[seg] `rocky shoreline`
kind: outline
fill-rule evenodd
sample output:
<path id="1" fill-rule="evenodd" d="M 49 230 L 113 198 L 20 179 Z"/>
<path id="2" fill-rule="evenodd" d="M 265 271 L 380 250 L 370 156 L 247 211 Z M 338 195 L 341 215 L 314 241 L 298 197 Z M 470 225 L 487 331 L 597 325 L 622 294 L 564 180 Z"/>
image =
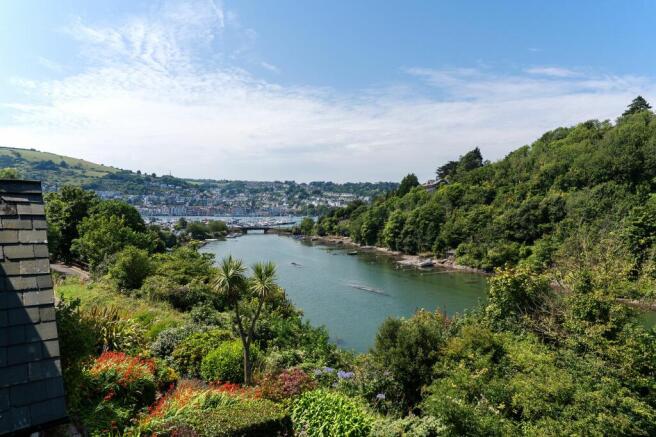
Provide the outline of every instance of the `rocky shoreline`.
<path id="1" fill-rule="evenodd" d="M 351 237 L 333 236 L 314 237 L 305 237 L 311 241 L 332 246 L 340 246 L 351 249 L 356 249 L 360 251 L 375 252 L 391 257 L 402 267 L 429 269 L 436 269 L 456 271 L 489 275 L 489 273 L 483 270 L 457 264 L 453 258 L 439 258 L 405 254 L 399 251 L 394 251 L 387 248 L 376 246 L 362 246 L 352 241 Z"/>

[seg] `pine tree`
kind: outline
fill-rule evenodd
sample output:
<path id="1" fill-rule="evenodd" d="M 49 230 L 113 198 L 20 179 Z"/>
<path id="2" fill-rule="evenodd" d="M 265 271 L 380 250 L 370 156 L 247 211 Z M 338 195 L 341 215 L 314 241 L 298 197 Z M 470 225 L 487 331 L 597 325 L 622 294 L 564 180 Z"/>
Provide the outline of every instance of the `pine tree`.
<path id="1" fill-rule="evenodd" d="M 631 103 L 627 108 L 627 110 L 621 116 L 626 116 L 632 114 L 642 111 L 649 110 L 652 108 L 647 101 L 641 96 L 637 96 Z"/>

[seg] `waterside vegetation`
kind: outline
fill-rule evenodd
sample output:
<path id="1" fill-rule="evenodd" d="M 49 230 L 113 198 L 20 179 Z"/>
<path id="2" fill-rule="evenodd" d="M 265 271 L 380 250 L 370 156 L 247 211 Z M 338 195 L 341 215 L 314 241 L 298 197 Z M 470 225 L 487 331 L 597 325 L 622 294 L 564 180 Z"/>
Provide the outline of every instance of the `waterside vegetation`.
<path id="1" fill-rule="evenodd" d="M 367 244 L 400 244 L 414 252 L 455 249 L 459 261 L 497 269 L 490 279 L 486 305 L 453 318 L 438 311 L 420 310 L 410 318 L 390 318 L 381 325 L 371 352 L 353 356 L 330 343 L 326 330 L 310 326 L 276 283 L 275 266 L 264 263 L 249 269 L 230 257 L 216 264 L 212 256 L 198 253 L 195 243 L 166 237 L 159 229 L 146 226 L 132 206 L 116 201 L 108 203 L 81 189 L 66 187 L 46 198 L 52 258 L 85 263 L 93 273 L 90 283 L 71 278 L 57 280 L 58 318 L 69 412 L 75 424 L 90 435 L 227 436 L 357 436 L 656 435 L 656 331 L 641 326 L 632 310 L 617 301 L 619 295 L 649 295 L 656 230 L 654 198 L 654 115 L 646 109 L 624 114 L 616 124 L 593 122 L 549 133 L 532 146 L 521 149 L 498 163 L 485 163 L 475 150 L 440 172 L 444 180 L 432 194 L 417 185 L 417 178 L 406 178 L 397 191 L 372 202 L 338 210 L 321 219 L 314 228 L 321 233 L 346 233 Z M 556 273 L 568 285 L 566 293 L 556 291 L 550 286 Z"/>
<path id="2" fill-rule="evenodd" d="M 435 180 L 421 186 L 414 175 L 406 176 L 397 189 L 377 198 L 369 204 L 357 202 L 347 207 L 335 209 L 319 219 L 314 229 L 315 234 L 348 236 L 358 244 L 379 246 L 409 254 L 420 254 L 440 259 L 451 257 L 457 264 L 490 271 L 507 266 L 528 265 L 535 271 L 550 272 L 561 286 L 573 288 L 569 273 L 578 268 L 584 268 L 608 280 L 615 278 L 610 292 L 629 298 L 656 297 L 656 247 L 654 237 L 656 226 L 656 117 L 644 99 L 638 97 L 615 122 L 591 120 L 568 128 L 559 128 L 546 133 L 531 145 L 519 148 L 498 162 L 485 161 L 478 148 L 437 168 Z"/>

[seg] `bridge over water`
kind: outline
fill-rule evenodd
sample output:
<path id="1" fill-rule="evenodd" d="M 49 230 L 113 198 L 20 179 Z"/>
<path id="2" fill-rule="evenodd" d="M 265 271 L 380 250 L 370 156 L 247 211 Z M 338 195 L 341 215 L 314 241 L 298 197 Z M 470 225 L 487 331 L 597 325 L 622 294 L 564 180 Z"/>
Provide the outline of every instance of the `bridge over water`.
<path id="1" fill-rule="evenodd" d="M 282 222 L 273 224 L 261 225 L 241 225 L 233 226 L 232 229 L 236 232 L 241 232 L 246 235 L 249 231 L 262 231 L 267 234 L 269 230 L 276 229 L 280 229 L 281 227 L 288 226 L 296 224 L 296 222 Z"/>

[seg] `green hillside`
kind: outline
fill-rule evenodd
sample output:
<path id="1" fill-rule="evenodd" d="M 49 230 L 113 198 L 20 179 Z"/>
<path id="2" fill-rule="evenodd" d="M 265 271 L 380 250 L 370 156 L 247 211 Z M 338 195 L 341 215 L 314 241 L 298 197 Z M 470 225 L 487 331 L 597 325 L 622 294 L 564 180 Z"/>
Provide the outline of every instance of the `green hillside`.
<path id="1" fill-rule="evenodd" d="M 25 149 L 6 147 L 0 147 L 0 168 L 17 168 L 22 178 L 42 180 L 46 186 L 54 188 L 65 184 L 86 185 L 102 177 L 119 172 L 119 169 L 79 159 L 51 153 L 38 151 L 34 149 Z"/>
<path id="2" fill-rule="evenodd" d="M 200 206 L 221 206 L 219 213 L 232 213 L 233 206 L 241 213 L 251 213 L 259 209 L 281 204 L 289 205 L 288 213 L 319 214 L 327 209 L 326 205 L 342 194 L 370 198 L 396 188 L 397 183 L 385 182 L 362 182 L 338 184 L 331 182 L 315 181 L 308 183 L 297 183 L 293 181 L 253 181 L 198 179 L 188 179 L 167 175 L 150 174 L 121 169 L 61 155 L 29 149 L 0 147 L 0 169 L 15 169 L 22 178 L 41 180 L 45 191 L 56 191 L 65 185 L 74 185 L 99 192 L 107 192 L 130 200 L 135 206 L 143 205 L 143 196 L 155 196 L 158 206 L 166 207 L 171 204 L 193 208 L 187 212 L 193 216 L 198 210 L 194 208 Z M 235 199 L 244 194 L 248 198 L 240 203 Z M 317 213 L 314 206 L 318 201 L 322 209 Z M 154 206 L 152 198 L 148 205 Z"/>
<path id="3" fill-rule="evenodd" d="M 344 234 L 361 244 L 382 246 L 407 253 L 423 253 L 441 258 L 454 255 L 457 263 L 490 271 L 508 265 L 527 264 L 539 270 L 557 269 L 570 272 L 570 265 L 583 265 L 597 276 L 629 281 L 618 286 L 618 295 L 655 295 L 656 267 L 656 115 L 645 105 L 635 108 L 636 102 L 615 122 L 590 120 L 572 127 L 560 128 L 546 133 L 531 145 L 522 147 L 497 162 L 485 162 L 478 148 L 437 168 L 437 182 L 429 189 L 419 186 L 414 175 L 408 176 L 397 191 L 380 198 L 371 204 L 336 210 L 319 220 L 316 231 L 320 234 Z"/>

